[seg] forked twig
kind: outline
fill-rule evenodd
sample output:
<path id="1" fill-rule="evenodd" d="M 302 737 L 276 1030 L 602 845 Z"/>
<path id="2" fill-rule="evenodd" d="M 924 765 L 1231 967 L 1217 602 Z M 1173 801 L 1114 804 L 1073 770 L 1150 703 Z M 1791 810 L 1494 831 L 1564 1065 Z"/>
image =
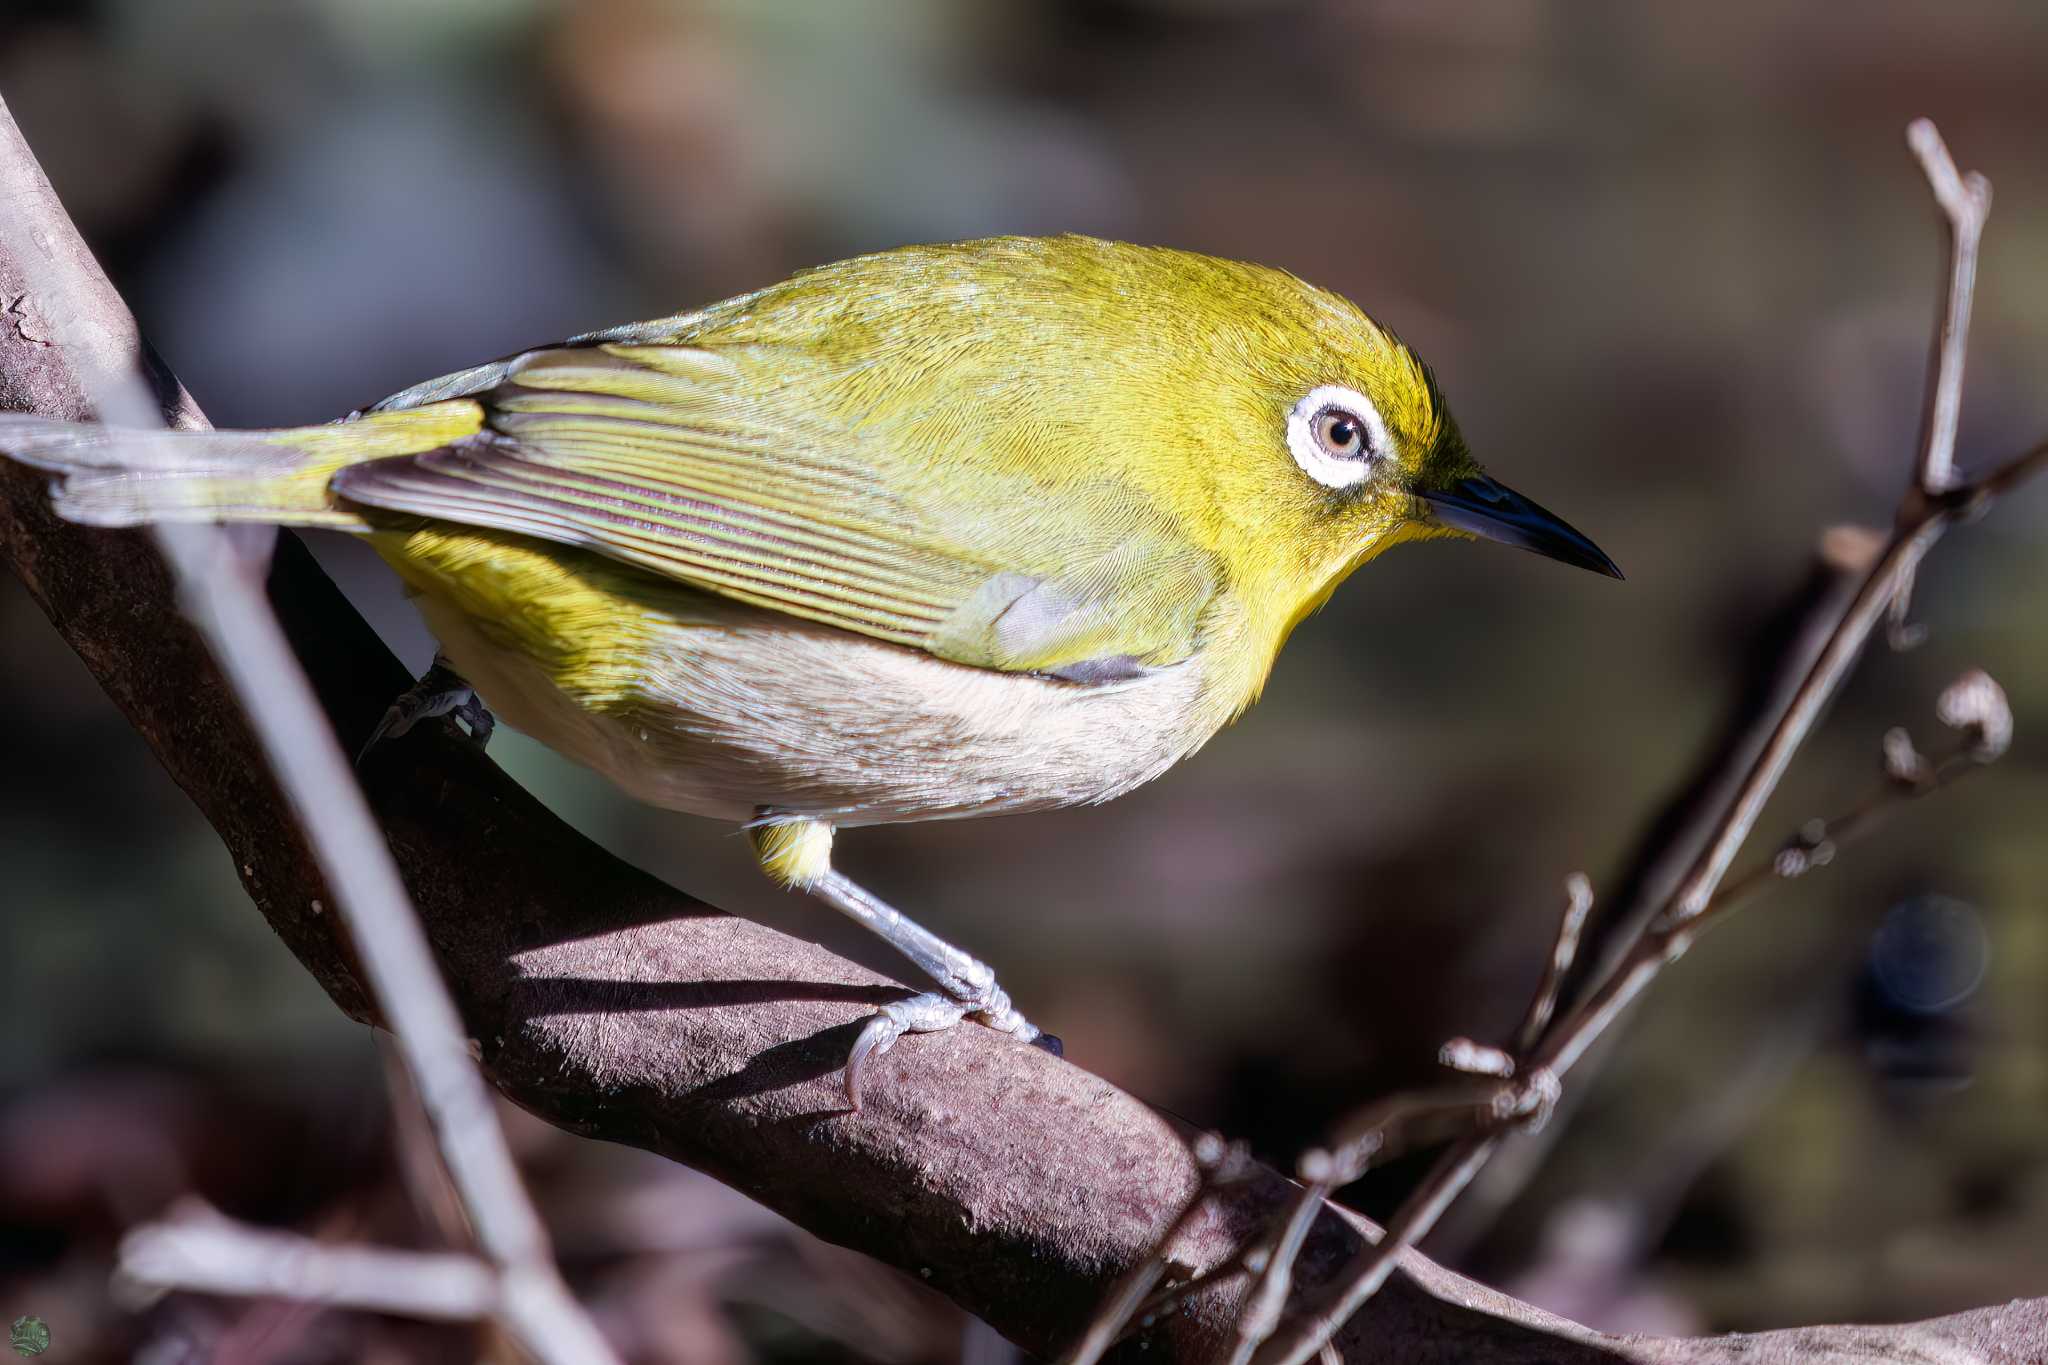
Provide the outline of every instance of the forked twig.
<path id="1" fill-rule="evenodd" d="M 1972 484 L 1956 481 L 1953 458 L 1977 246 L 1991 194 L 1982 176 L 1959 176 L 1932 123 L 1920 119 L 1907 134 L 1951 228 L 1951 269 L 1913 483 L 1902 501 L 1894 533 L 1783 710 L 1766 743 L 1715 823 L 1711 837 L 1665 905 L 1617 966 L 1539 1040 L 1520 1069 L 1561 1078 L 1653 978 L 1686 951 L 1716 914 L 1741 897 L 1717 898 L 1716 891 L 1798 748 L 1851 668 L 1875 627 L 1909 592 L 1915 568 L 1942 534 L 2048 463 L 2048 445 L 2038 447 Z M 1428 1231 L 1491 1155 L 1502 1135 L 1498 1129 L 1469 1136 L 1447 1152 L 1402 1205 L 1377 1243 L 1359 1254 L 1330 1287 L 1252 1357 L 1258 1365 L 1299 1365 L 1323 1351 L 1339 1327 L 1379 1290 L 1401 1254 Z M 1997 756 L 1988 740 L 1995 717 L 1980 707 L 1986 719 L 1968 762 Z M 1744 895 L 1766 880 L 1751 876 L 1729 888 Z"/>
<path id="2" fill-rule="evenodd" d="M 1127 1271 L 1101 1304 L 1081 1339 L 1060 1359 L 1061 1365 L 1091 1365 L 1125 1333 L 1172 1309 L 1187 1296 L 1234 1280 L 1248 1272 L 1258 1277 L 1236 1323 L 1236 1359 L 1249 1355 L 1276 1322 L 1291 1279 L 1291 1270 L 1318 1212 L 1331 1191 L 1415 1143 L 1467 1131 L 1487 1122 L 1513 1121 L 1524 1108 L 1513 1086 L 1469 1080 L 1385 1098 L 1347 1118 L 1329 1148 L 1304 1153 L 1298 1168 L 1301 1185 L 1274 1237 L 1247 1245 L 1231 1259 L 1189 1279 L 1157 1289 L 1172 1252 L 1218 1190 L 1240 1178 L 1251 1164 L 1244 1146 L 1212 1133 L 1202 1135 L 1191 1147 L 1202 1180 L 1146 1257 Z M 1489 1063 L 1499 1052 L 1459 1039 L 1445 1045 L 1443 1064 L 1472 1076 L 1493 1077 L 1502 1074 Z M 1574 935 L 1584 919 L 1578 888 L 1585 878 L 1574 876 L 1563 931 Z M 1547 979 L 1538 996 L 1555 988 Z"/>
<path id="3" fill-rule="evenodd" d="M 1776 854 L 1723 884 L 1705 914 L 1688 927 L 1695 934 L 1775 881 L 1795 879 L 1832 862 L 1839 850 L 1869 834 L 1888 815 L 1904 805 L 1944 789 L 1998 757 L 2006 746 L 1998 740 L 2001 715 L 2006 736 L 2010 734 L 2010 716 L 2002 691 L 1988 675 L 1972 669 L 1944 691 L 1937 705 L 1937 716 L 1964 732 L 1964 738 L 1942 759 L 1930 761 L 1915 750 L 1902 728 L 1886 732 L 1883 743 L 1887 779 L 1874 791 L 1839 816 L 1809 821 L 1783 843 Z M 1953 700 L 1963 693 L 1996 698 L 1995 711 L 1987 708 L 1984 721 L 1957 722 Z"/>
<path id="4" fill-rule="evenodd" d="M 1921 431 L 1918 482 L 1922 493 L 1935 498 L 1957 484 L 1953 457 L 1961 403 L 1967 338 L 1973 306 L 1976 270 L 1982 233 L 1992 203 L 1991 183 L 1976 171 L 1960 175 L 1935 125 L 1926 118 L 1915 120 L 1907 129 L 1907 143 L 1919 161 L 1947 226 L 1950 246 L 1950 266 L 1943 315 L 1933 342 L 1929 368 L 1930 389 Z"/>
<path id="5" fill-rule="evenodd" d="M 1305 1152 L 1297 1166 L 1301 1188 L 1267 1253 L 1259 1276 L 1237 1313 L 1229 1365 L 1246 1365 L 1278 1326 L 1296 1263 L 1316 1214 L 1336 1188 L 1360 1178 L 1374 1165 L 1394 1154 L 1397 1137 L 1413 1139 L 1428 1122 L 1448 1118 L 1461 1119 L 1461 1132 L 1498 1132 L 1510 1127 L 1540 1127 L 1558 1093 L 1547 1072 L 1518 1077 L 1513 1055 L 1460 1037 L 1443 1045 L 1439 1062 L 1469 1077 L 1496 1077 L 1495 1082 L 1475 1086 L 1471 1081 L 1381 1100 L 1354 1112 L 1338 1125 L 1332 1147 Z M 1592 887 L 1582 872 L 1566 878 L 1566 900 L 1547 964 L 1516 1036 L 1533 1040 L 1553 1012 L 1559 988 L 1573 961 L 1592 903 Z"/>
<path id="6" fill-rule="evenodd" d="M 1933 122 L 1923 118 L 1908 126 L 1907 139 L 1924 172 L 1947 227 L 1950 249 L 1949 272 L 1944 311 L 1930 347 L 1928 395 L 1922 421 L 1917 479 L 1920 492 L 1931 499 L 1949 491 L 1956 482 L 1953 455 L 1960 410 L 1967 335 L 1973 306 L 1975 277 L 1981 236 L 1992 198 L 1990 182 L 1979 173 L 1959 174 Z M 1914 647 L 1925 634 L 1908 623 L 1914 575 L 1910 567 L 1889 611 L 1888 638 L 1895 650 Z"/>

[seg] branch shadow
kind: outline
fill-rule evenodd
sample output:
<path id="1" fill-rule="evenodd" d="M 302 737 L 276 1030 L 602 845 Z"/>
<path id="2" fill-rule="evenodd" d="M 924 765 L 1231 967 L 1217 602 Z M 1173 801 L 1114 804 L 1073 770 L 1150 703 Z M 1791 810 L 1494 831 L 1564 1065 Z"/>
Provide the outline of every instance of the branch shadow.
<path id="1" fill-rule="evenodd" d="M 758 979 L 643 982 L 594 977 L 558 976 L 523 978 L 510 984 L 504 1002 L 510 1018 L 519 1022 L 539 1018 L 739 1007 L 799 1002 L 839 1003 L 874 1008 L 915 994 L 906 987 L 882 984 L 862 985 L 841 982 Z M 689 1101 L 718 1104 L 820 1081 L 842 1071 L 866 1018 L 858 1018 L 760 1049 L 735 1071 L 689 1091 Z M 852 1112 L 849 1105 L 839 1105 L 787 1115 L 773 1122 L 783 1125 L 803 1125 Z"/>

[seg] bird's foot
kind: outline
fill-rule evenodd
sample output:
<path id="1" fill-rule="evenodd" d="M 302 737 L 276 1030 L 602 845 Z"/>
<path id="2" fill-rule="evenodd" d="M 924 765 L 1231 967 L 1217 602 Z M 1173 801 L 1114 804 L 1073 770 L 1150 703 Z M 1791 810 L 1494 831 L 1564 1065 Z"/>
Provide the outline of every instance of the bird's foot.
<path id="1" fill-rule="evenodd" d="M 863 1075 L 874 1059 L 889 1050 L 905 1034 L 944 1031 L 970 1016 L 980 1023 L 1060 1056 L 1059 1039 L 1043 1033 L 1020 1015 L 988 965 L 935 936 L 828 865 L 808 878 L 807 889 L 819 899 L 877 933 L 937 983 L 940 990 L 891 1003 L 867 1020 L 852 1049 L 844 1072 L 849 1109 L 859 1111 Z M 813 825 L 811 836 L 823 845 L 812 853 L 822 862 L 830 844 L 830 826 Z"/>
<path id="2" fill-rule="evenodd" d="M 1021 1015 L 990 973 L 984 985 L 963 990 L 959 995 L 931 991 L 882 1006 L 866 1023 L 852 1048 L 844 1073 L 849 1109 L 858 1113 L 863 1075 L 871 1062 L 889 1050 L 904 1034 L 941 1032 L 968 1018 L 1059 1056 L 1063 1046 L 1056 1036 L 1042 1032 Z"/>
<path id="3" fill-rule="evenodd" d="M 415 684 L 393 702 L 358 753 L 358 764 L 381 742 L 403 736 L 422 721 L 451 714 L 467 724 L 471 740 L 480 750 L 486 747 L 495 727 L 495 719 L 467 682 L 439 655 Z"/>

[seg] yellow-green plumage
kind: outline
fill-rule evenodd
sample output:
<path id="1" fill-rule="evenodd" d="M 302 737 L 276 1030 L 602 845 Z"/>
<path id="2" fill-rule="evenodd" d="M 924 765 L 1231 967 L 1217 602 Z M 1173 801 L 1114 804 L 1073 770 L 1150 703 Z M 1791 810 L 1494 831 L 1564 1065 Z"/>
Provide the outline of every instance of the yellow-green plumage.
<path id="1" fill-rule="evenodd" d="M 1113 798 L 1191 753 L 1256 697 L 1288 632 L 1357 565 L 1402 539 L 1486 535 L 1610 573 L 1611 562 L 1555 518 L 1479 473 L 1420 361 L 1349 302 L 1267 267 L 1070 236 L 904 248 L 826 266 L 694 313 L 611 329 L 420 384 L 341 424 L 273 432 L 145 433 L 0 417 L 0 450 L 62 474 L 57 506 L 72 519 L 111 526 L 167 519 L 260 520 L 358 531 L 402 574 L 455 670 L 504 718 L 654 804 L 749 824 L 762 866 L 884 934 L 940 983 L 943 993 L 885 1006 L 863 1032 L 848 1073 L 904 1032 L 943 1028 L 967 1011 L 1024 1039 L 1036 1036 L 982 965 L 918 928 L 830 868 L 834 827 L 1048 808 Z"/>
<path id="2" fill-rule="evenodd" d="M 1294 469 L 1275 437 L 1287 406 L 1314 383 L 1338 379 L 1396 397 L 1383 411 L 1418 459 L 1465 460 L 1419 362 L 1348 303 L 1275 270 L 1069 236 L 903 249 L 808 271 L 781 285 L 690 315 L 598 334 L 590 345 L 540 352 L 473 374 L 464 388 L 489 386 L 487 427 L 512 439 L 522 465 L 506 472 L 470 467 L 442 478 L 388 467 L 348 474 L 337 486 L 350 499 L 456 518 L 538 468 L 553 486 L 550 506 L 503 510 L 504 524 L 541 515 L 554 530 L 632 563 L 752 602 L 979 666 L 1030 672 L 1116 655 L 1159 666 L 1191 656 L 1216 593 L 1238 595 L 1268 656 L 1294 621 L 1412 510 L 1405 491 L 1331 512 L 1329 498 Z M 1028 580 L 1054 608 L 1040 629 L 1002 630 Z"/>
<path id="3" fill-rule="evenodd" d="M 1396 540 L 1446 532 L 1419 510 L 1414 487 L 1476 472 L 1419 361 L 1351 304 L 1279 270 L 1073 236 L 904 248 L 825 266 L 698 312 L 612 329 L 416 386 L 351 423 L 278 432 L 155 437 L 177 477 L 139 475 L 131 445 L 92 468 L 73 451 L 65 508 L 78 519 L 116 522 L 173 516 L 260 519 L 362 530 L 412 587 L 452 659 L 506 717 L 662 804 L 745 819 L 756 807 L 847 822 L 966 814 L 1106 799 L 1184 756 L 1254 699 L 1287 632 L 1356 565 Z M 1392 475 L 1340 493 L 1303 476 L 1282 437 L 1289 410 L 1311 388 L 1335 383 L 1370 396 L 1391 440 Z"/>

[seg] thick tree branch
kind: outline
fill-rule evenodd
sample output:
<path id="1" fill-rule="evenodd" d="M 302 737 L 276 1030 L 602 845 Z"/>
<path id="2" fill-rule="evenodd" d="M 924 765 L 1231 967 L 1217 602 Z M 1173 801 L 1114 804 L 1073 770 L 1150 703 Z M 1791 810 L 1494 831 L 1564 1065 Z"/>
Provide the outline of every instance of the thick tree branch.
<path id="1" fill-rule="evenodd" d="M 552 816 L 467 744 L 447 733 L 421 733 L 381 750 L 364 773 L 370 799 L 492 1080 L 513 1100 L 568 1130 L 645 1147 L 708 1171 L 821 1235 L 915 1272 L 1027 1348 L 1049 1354 L 1075 1337 L 1120 1271 L 1142 1259 L 1199 1181 L 1183 1132 L 1151 1109 L 1077 1067 L 975 1028 L 908 1041 L 880 1064 L 859 1116 L 845 1115 L 836 1077 L 858 1019 L 901 988 L 816 947 L 717 912 L 616 861 Z M 166 572 L 144 536 L 73 528 L 50 514 L 39 477 L 0 461 L 0 553 L 223 839 L 251 898 L 294 953 L 352 1017 L 372 1018 L 328 894 L 220 674 L 179 612 Z M 1912 1359 L 2048 1362 L 2048 1303 L 2020 1304 L 1898 1329 L 1817 1329 L 1736 1340 L 1666 1341 L 1605 1338 L 1407 1255 L 1392 1281 L 1339 1340 L 1349 1361 L 1557 1362 Z M 272 566 L 270 595 L 345 747 L 361 742 L 408 676 L 289 535 Z M 87 415 L 76 373 L 37 321 L 38 298 L 14 243 L 0 242 L 0 406 L 70 419 Z M 1173 1250 L 1177 1276 L 1220 1265 L 1287 1204 L 1293 1186 L 1264 1169 L 1224 1191 Z M 1146 1333 L 1147 1359 L 1204 1359 L 1227 1342 L 1236 1289 L 1194 1296 Z M 1361 1247 L 1363 1224 L 1329 1210 L 1315 1222 L 1296 1274 L 1307 1285 L 1326 1278 Z"/>

